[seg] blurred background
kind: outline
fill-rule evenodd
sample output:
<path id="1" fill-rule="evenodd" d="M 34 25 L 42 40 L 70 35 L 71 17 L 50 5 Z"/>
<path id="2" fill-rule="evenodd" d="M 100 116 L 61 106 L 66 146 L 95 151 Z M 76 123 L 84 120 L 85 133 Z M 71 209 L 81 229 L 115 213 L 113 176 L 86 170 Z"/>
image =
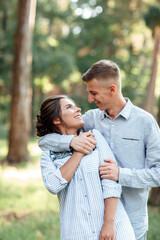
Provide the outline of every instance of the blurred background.
<path id="1" fill-rule="evenodd" d="M 110 59 L 116 62 L 121 70 L 123 90 L 123 95 L 130 98 L 133 103 L 152 113 L 160 125 L 160 36 L 160 0 L 39 0 L 0 0 L 0 161 L 1 165 L 0 170 L 0 240 L 18 240 L 59 239 L 59 210 L 56 196 L 50 195 L 43 186 L 40 172 L 39 163 L 41 152 L 38 146 L 38 139 L 35 133 L 35 121 L 42 101 L 49 96 L 57 94 L 67 94 L 81 107 L 83 113 L 87 110 L 97 106 L 88 103 L 85 85 L 81 79 L 82 74 L 95 62 L 102 59 Z M 150 189 L 150 195 L 148 204 L 149 210 L 149 227 L 148 240 L 160 240 L 160 188 Z"/>

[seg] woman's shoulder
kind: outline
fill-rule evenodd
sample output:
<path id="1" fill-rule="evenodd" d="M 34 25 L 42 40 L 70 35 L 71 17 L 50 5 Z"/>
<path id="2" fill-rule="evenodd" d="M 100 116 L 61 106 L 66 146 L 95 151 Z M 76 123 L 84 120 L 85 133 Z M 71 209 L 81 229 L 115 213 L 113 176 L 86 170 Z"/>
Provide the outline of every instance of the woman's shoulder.
<path id="1" fill-rule="evenodd" d="M 53 161 L 54 161 L 58 159 L 63 159 L 67 157 L 72 155 L 72 151 L 68 151 L 58 152 L 50 151 L 50 157 L 52 160 Z"/>
<path id="2" fill-rule="evenodd" d="M 93 129 L 90 131 L 94 134 L 99 136 L 102 135 L 99 130 L 95 129 Z"/>

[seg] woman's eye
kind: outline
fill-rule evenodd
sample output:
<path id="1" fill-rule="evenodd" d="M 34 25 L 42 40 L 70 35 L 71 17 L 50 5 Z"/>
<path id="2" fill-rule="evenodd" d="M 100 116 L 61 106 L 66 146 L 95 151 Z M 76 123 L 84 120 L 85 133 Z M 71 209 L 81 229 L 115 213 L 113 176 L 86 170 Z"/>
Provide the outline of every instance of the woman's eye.
<path id="1" fill-rule="evenodd" d="M 71 105 L 68 105 L 67 108 L 68 109 L 72 107 Z"/>

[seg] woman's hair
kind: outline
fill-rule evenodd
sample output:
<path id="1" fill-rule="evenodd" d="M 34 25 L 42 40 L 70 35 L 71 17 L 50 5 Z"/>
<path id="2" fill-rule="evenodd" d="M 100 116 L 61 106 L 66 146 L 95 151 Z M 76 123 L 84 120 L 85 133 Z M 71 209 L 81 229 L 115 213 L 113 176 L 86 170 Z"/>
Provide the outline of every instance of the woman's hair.
<path id="1" fill-rule="evenodd" d="M 57 133 L 61 134 L 60 130 L 59 130 L 58 126 L 53 123 L 53 120 L 60 119 L 61 122 L 63 122 L 62 120 L 61 113 L 61 109 L 60 100 L 63 99 L 68 99 L 68 97 L 64 95 L 60 95 L 56 96 L 50 97 L 43 102 L 40 109 L 40 114 L 37 115 L 36 128 L 37 132 L 37 136 L 39 136 L 40 137 L 50 133 Z"/>

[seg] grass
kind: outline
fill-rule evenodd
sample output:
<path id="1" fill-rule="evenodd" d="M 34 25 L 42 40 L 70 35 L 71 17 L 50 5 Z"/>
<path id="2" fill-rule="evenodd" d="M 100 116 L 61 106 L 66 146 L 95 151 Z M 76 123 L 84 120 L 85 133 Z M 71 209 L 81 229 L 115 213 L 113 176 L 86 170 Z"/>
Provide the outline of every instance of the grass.
<path id="1" fill-rule="evenodd" d="M 56 196 L 52 195 L 47 191 L 43 185 L 41 178 L 36 179 L 32 178 L 23 179 L 15 178 L 11 176 L 13 170 L 16 174 L 23 173 L 23 171 L 31 169 L 39 168 L 40 151 L 37 146 L 37 141 L 31 140 L 29 144 L 29 150 L 32 156 L 33 160 L 29 162 L 21 164 L 17 167 L 2 166 L 1 169 L 2 176 L 0 180 L 0 240 L 49 240 L 51 239 L 56 240 L 60 240 L 59 217 L 59 206 L 58 201 Z M 160 207 L 149 206 L 149 225 L 148 240 L 160 240 L 160 229 L 159 225 L 160 221 Z M 7 152 L 6 141 L 1 139 L 0 140 L 0 158 L 4 158 L 4 157 Z M 5 173 L 8 173 L 7 177 L 6 177 Z"/>
<path id="2" fill-rule="evenodd" d="M 0 191 L 0 240 L 43 240 L 47 240 L 51 239 L 58 240 L 60 239 L 59 220 L 59 206 L 58 201 L 56 196 L 50 194 L 45 188 L 41 179 L 42 178 L 35 179 L 31 177 L 26 179 L 20 179 L 16 178 L 16 174 L 22 173 L 21 176 L 25 170 L 35 169 L 39 168 L 39 161 L 41 152 L 37 145 L 37 141 L 31 139 L 29 143 L 28 148 L 33 160 L 25 163 L 24 162 L 20 164 L 16 167 L 4 165 L 1 166 Z M 3 159 L 6 155 L 8 150 L 7 147 L 7 141 L 3 139 L 0 139 L 0 159 Z M 6 173 L 8 173 L 6 178 Z M 11 173 L 13 176 L 12 178 Z"/>
<path id="3" fill-rule="evenodd" d="M 14 181 L 5 181 L 1 180 L 1 192 L 0 207 L 1 205 L 0 214 L 0 226 L 1 224 L 0 232 L 0 240 L 33 240 L 43 239 L 45 240 L 52 239 L 59 240 L 59 209 L 58 204 L 57 197 L 50 194 L 44 189 L 43 184 L 40 180 L 34 180 L 34 182 L 25 183 Z"/>

